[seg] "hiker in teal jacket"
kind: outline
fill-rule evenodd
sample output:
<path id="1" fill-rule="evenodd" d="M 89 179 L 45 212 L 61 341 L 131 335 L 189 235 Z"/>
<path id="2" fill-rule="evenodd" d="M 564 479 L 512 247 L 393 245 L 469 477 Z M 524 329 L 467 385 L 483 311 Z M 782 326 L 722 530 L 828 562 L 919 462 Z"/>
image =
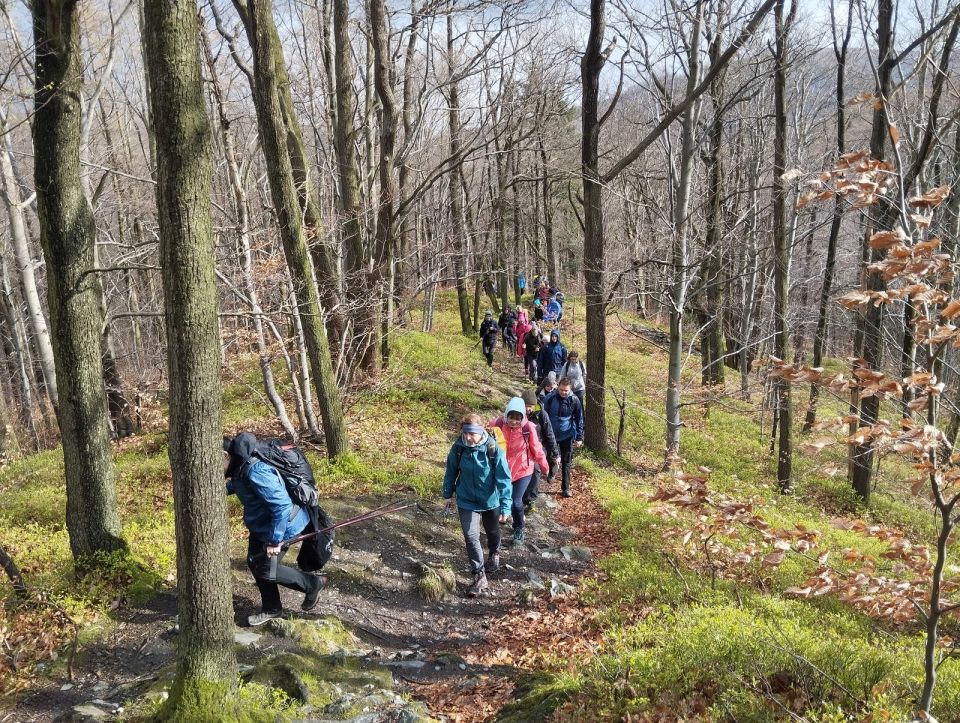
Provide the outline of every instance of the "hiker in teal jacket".
<path id="1" fill-rule="evenodd" d="M 488 587 L 485 572 L 494 572 L 499 568 L 500 522 L 505 522 L 511 510 L 512 500 L 511 474 L 505 452 L 485 430 L 480 415 L 471 414 L 462 419 L 461 434 L 452 446 L 448 454 L 442 494 L 448 510 L 453 508 L 455 496 L 473 579 L 467 590 L 468 596 L 476 596 Z M 479 537 L 481 524 L 486 532 L 489 556 L 485 563 Z"/>

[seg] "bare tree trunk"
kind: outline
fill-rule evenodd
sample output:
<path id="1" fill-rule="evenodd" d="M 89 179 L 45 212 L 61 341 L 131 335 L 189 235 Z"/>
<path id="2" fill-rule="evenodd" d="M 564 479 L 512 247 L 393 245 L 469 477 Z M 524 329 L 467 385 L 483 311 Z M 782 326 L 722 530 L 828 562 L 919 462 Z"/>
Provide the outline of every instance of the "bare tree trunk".
<path id="1" fill-rule="evenodd" d="M 21 196 L 13 165 L 13 152 L 10 133 L 6 133 L 6 118 L 0 111 L 0 187 L 8 213 L 10 234 L 21 290 L 27 309 L 27 314 L 49 397 L 55 409 L 58 405 L 56 377 L 53 349 L 37 286 L 34 270 L 35 263 L 29 249 L 27 230 L 23 211 L 25 204 Z"/>
<path id="2" fill-rule="evenodd" d="M 470 315 L 466 276 L 466 246 L 463 236 L 463 201 L 461 184 L 454 181 L 450 183 L 450 223 L 452 228 L 451 239 L 453 243 L 453 263 L 462 334 L 469 337 L 473 337 L 473 325 Z M 461 151 L 459 85 L 454 77 L 448 87 L 448 108 L 450 143 L 450 155 L 457 158 Z M 447 18 L 447 37 L 448 71 L 453 77 L 455 50 L 453 40 L 452 12 Z"/>
<path id="3" fill-rule="evenodd" d="M 587 363 L 591 375 L 587 386 L 584 440 L 588 448 L 596 452 L 605 452 L 608 448 L 605 414 L 606 301 L 604 219 L 601 176 L 599 166 L 600 119 L 599 110 L 599 75 L 608 57 L 603 48 L 605 29 L 605 0 L 590 0 L 590 29 L 584 54 L 581 61 L 582 103 L 582 131 L 581 168 L 583 188 L 584 244 L 583 260 L 586 291 Z"/>
<path id="4" fill-rule="evenodd" d="M 4 255 L 0 253 L 0 309 L 8 329 L 9 349 L 7 354 L 16 370 L 15 376 L 19 381 L 19 402 L 21 421 L 25 430 L 29 433 L 33 450 L 40 449 L 40 438 L 33 407 L 33 387 L 25 350 L 26 341 L 21 331 L 22 326 L 17 314 L 17 309 Z"/>
<path id="5" fill-rule="evenodd" d="M 36 57 L 34 132 L 35 182 L 42 243 L 47 266 L 48 299 L 60 403 L 58 417 L 62 434 L 67 493 L 67 525 L 73 554 L 77 558 L 125 548 L 117 508 L 101 350 L 102 315 L 97 297 L 96 280 L 91 273 L 94 260 L 95 226 L 92 211 L 83 191 L 80 170 L 80 133 L 83 74 L 79 27 L 79 8 L 76 0 L 51 0 L 33 4 Z"/>
<path id="6" fill-rule="evenodd" d="M 753 322 L 754 298 L 760 272 L 760 257 L 757 239 L 758 229 L 759 177 L 760 171 L 758 158 L 751 161 L 749 186 L 750 190 L 750 202 L 749 219 L 746 228 L 748 246 L 746 254 L 749 271 L 746 275 L 746 282 L 741 300 L 743 310 L 739 326 L 739 340 L 738 361 L 740 375 L 741 397 L 745 400 L 749 400 L 749 377 L 751 356 L 749 352 Z M 763 289 L 762 279 L 759 287 Z"/>
<path id="7" fill-rule="evenodd" d="M 893 46 L 894 0 L 879 0 L 877 14 L 877 42 L 878 46 L 877 67 L 877 94 L 881 101 L 874 110 L 870 149 L 872 158 L 876 160 L 883 160 L 886 152 L 886 141 L 889 131 L 885 101 L 889 96 L 895 62 Z M 863 327 L 863 358 L 868 369 L 879 370 L 882 359 L 882 336 L 881 331 L 884 313 L 883 305 L 867 305 Z M 865 503 L 869 504 L 872 485 L 873 444 L 869 441 L 861 445 L 854 445 L 852 449 L 853 476 L 852 481 L 854 489 Z M 862 400 L 860 407 L 860 426 L 872 426 L 878 418 L 880 400 L 875 394 Z M 879 218 L 876 222 L 876 228 L 888 228 L 895 212 L 888 202 L 881 201 Z M 867 271 L 867 288 L 871 291 L 880 291 L 886 286 L 880 271 Z M 870 263 L 878 262 L 884 257 L 881 251 L 873 250 L 870 256 Z M 865 233 L 864 248 L 868 248 L 867 240 L 871 234 L 871 227 Z"/>
<path id="8" fill-rule="evenodd" d="M 823 282 L 819 299 L 817 325 L 814 337 L 812 356 L 812 365 L 815 369 L 821 366 L 823 359 L 830 298 L 835 270 L 837 246 L 843 213 L 842 199 L 838 196 L 835 200 L 832 220 L 828 241 Z M 830 8 L 832 25 L 834 33 L 834 50 L 837 61 L 836 84 L 837 132 L 837 151 L 838 157 L 845 152 L 845 126 L 846 122 L 845 107 L 846 102 L 844 82 L 847 53 L 852 30 L 852 16 L 854 3 L 850 2 L 848 8 L 847 23 L 843 39 L 838 47 L 836 39 L 836 25 L 832 2 Z M 811 384 L 810 398 L 803 429 L 805 432 L 810 431 L 815 421 L 819 390 L 818 384 Z"/>
<path id="9" fill-rule="evenodd" d="M 774 9 L 776 25 L 774 87 L 774 116 L 775 130 L 773 172 L 773 240 L 774 262 L 774 355 L 782 360 L 787 361 L 789 339 L 788 318 L 789 273 L 790 251 L 787 211 L 788 188 L 783 176 L 786 171 L 787 122 L 786 107 L 786 78 L 789 34 L 796 14 L 797 2 L 792 0 L 788 15 L 784 17 L 784 0 L 777 0 Z M 792 415 L 791 382 L 780 375 L 775 382 L 779 430 L 777 476 L 781 493 L 789 493 L 792 488 Z"/>
<path id="10" fill-rule="evenodd" d="M 233 697 L 234 675 L 232 584 L 228 557 L 224 553 L 229 544 L 222 461 L 222 404 L 214 249 L 211 210 L 212 143 L 202 84 L 198 43 L 199 26 L 196 3 L 179 0 L 151 0 L 145 6 L 145 65 L 151 80 L 151 98 L 158 153 L 156 192 L 164 284 L 170 387 L 170 452 L 176 521 L 179 625 L 177 675 L 165 708 L 168 717 L 219 717 Z"/>
<path id="11" fill-rule="evenodd" d="M 252 26 L 248 20 L 252 14 L 247 4 L 250 0 L 232 0 L 243 22 L 250 45 L 257 43 L 274 56 L 275 74 L 269 79 L 274 85 L 265 91 L 276 93 L 282 118 L 286 154 L 288 155 L 304 226 L 304 231 L 316 275 L 332 357 L 339 357 L 345 329 L 345 317 L 341 302 L 339 272 L 330 245 L 324 239 L 322 213 L 309 177 L 310 164 L 306 154 L 301 127 L 294 108 L 283 50 L 275 22 L 272 17 L 259 26 Z M 220 23 L 215 4 L 211 3 L 212 8 L 220 30 Z M 253 75 L 247 71 L 252 90 L 255 81 Z M 236 55 L 237 64 L 244 67 Z"/>
<path id="12" fill-rule="evenodd" d="M 276 388 L 271 363 L 271 356 L 264 331 L 263 316 L 253 275 L 248 204 L 235 148 L 234 136 L 230 129 L 230 122 L 225 111 L 223 95 L 216 69 L 216 64 L 212 56 L 205 33 L 202 37 L 203 48 L 219 119 L 229 180 L 237 220 L 243 278 L 246 300 L 250 307 L 253 319 L 257 352 L 266 394 L 286 435 L 294 441 L 298 436 L 288 416 L 285 405 Z"/>
<path id="13" fill-rule="evenodd" d="M 367 373 L 374 374 L 379 370 L 379 323 L 371 294 L 367 270 L 369 258 L 360 223 L 361 204 L 359 172 L 355 149 L 354 100 L 353 84 L 354 70 L 348 27 L 349 19 L 349 0 L 333 0 L 333 15 L 334 60 L 337 114 L 335 135 L 343 242 L 345 254 L 345 293 L 353 326 L 352 355 L 361 369 Z"/>
<path id="14" fill-rule="evenodd" d="M 689 281 L 688 263 L 689 209 L 695 153 L 696 139 L 700 110 L 700 102 L 695 102 L 682 115 L 679 175 L 675 192 L 675 202 L 673 222 L 672 268 L 670 274 L 670 313 L 668 377 L 665 409 L 667 421 L 665 455 L 666 462 L 680 456 L 680 436 L 682 424 L 680 409 L 682 358 L 683 349 L 682 326 Z M 695 24 L 690 32 L 687 56 L 688 69 L 686 95 L 690 95 L 700 81 L 700 37 L 704 18 L 705 6 L 701 5 L 697 13 Z"/>
<path id="15" fill-rule="evenodd" d="M 724 108 L 723 88 L 725 72 L 721 72 L 715 78 L 710 91 L 714 111 L 710 126 L 709 185 L 709 203 L 704 246 L 705 261 L 703 271 L 703 282 L 706 286 L 704 297 L 705 326 L 701 333 L 701 347 L 703 351 L 701 380 L 703 385 L 722 385 L 724 381 L 723 347 L 721 318 L 723 285 L 721 281 L 722 271 L 720 242 L 722 237 L 723 212 L 723 140 Z M 721 26 L 723 18 L 721 10 L 717 18 L 717 27 L 710 42 L 709 55 L 712 63 L 716 63 L 720 57 Z"/>
<path id="16" fill-rule="evenodd" d="M 270 47 L 253 42 L 255 102 L 260 136 L 268 171 L 268 179 L 299 312 L 320 407 L 328 456 L 334 459 L 349 452 L 345 420 L 336 383 L 323 321 L 319 295 L 307 246 L 289 156 L 285 151 L 283 118 L 277 93 L 271 91 L 275 86 L 276 56 Z M 268 0 L 248 0 L 249 22 L 253 28 L 252 37 L 258 39 L 264 36 L 257 30 L 272 22 L 272 3 Z"/>
<path id="17" fill-rule="evenodd" d="M 376 297 L 368 301 L 377 306 L 382 325 L 380 354 L 383 366 L 389 363 L 390 328 L 393 322 L 393 294 L 392 285 L 384 282 L 393 278 L 396 237 L 395 205 L 398 194 L 397 181 L 394 174 L 395 151 L 398 122 L 395 96 L 392 78 L 394 69 L 391 60 L 387 19 L 387 8 L 384 0 L 369 0 L 370 25 L 374 57 L 374 81 L 381 108 L 379 178 L 380 185 L 376 242 L 369 286 Z"/>
<path id="18" fill-rule="evenodd" d="M 543 136 L 538 139 L 541 168 L 541 187 L 544 230 L 544 251 L 547 261 L 547 278 L 551 281 L 558 281 L 557 259 L 554 239 L 553 216 L 553 205 L 551 191 L 551 183 L 548 165 L 548 159 Z"/>

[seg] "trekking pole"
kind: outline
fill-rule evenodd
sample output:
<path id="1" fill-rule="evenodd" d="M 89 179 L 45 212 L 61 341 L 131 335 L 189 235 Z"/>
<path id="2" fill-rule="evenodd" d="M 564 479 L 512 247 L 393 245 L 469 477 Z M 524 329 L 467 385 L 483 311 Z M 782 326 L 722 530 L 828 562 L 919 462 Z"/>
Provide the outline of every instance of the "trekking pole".
<path id="1" fill-rule="evenodd" d="M 295 544 L 333 530 L 373 519 L 377 517 L 404 509 L 416 505 L 418 501 L 415 500 L 411 501 L 402 501 L 394 502 L 389 504 L 319 530 L 308 533 L 302 534 L 284 541 L 280 543 L 281 548 L 286 549 Z"/>

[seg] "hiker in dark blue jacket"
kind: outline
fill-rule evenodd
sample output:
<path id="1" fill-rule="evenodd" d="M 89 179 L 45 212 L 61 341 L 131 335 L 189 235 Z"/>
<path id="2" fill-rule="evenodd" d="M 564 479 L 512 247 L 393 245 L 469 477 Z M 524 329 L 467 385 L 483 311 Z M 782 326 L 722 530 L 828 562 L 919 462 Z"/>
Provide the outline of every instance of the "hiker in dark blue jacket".
<path id="1" fill-rule="evenodd" d="M 550 341 L 542 346 L 537 359 L 537 366 L 538 384 L 542 383 L 543 381 L 550 372 L 559 373 L 567 359 L 567 351 L 564 345 L 560 341 L 559 330 L 552 330 L 550 333 Z"/>
<path id="2" fill-rule="evenodd" d="M 305 593 L 302 610 L 310 610 L 317 605 L 320 590 L 324 587 L 327 577 L 308 573 L 280 564 L 286 551 L 281 548 L 281 542 L 302 533 L 311 520 L 308 511 L 293 504 L 278 471 L 265 462 L 254 457 L 258 442 L 254 435 L 245 432 L 232 439 L 225 437 L 223 441 L 225 476 L 230 479 L 226 486 L 227 494 L 236 494 L 243 506 L 243 520 L 249 532 L 247 562 L 261 595 L 262 611 L 249 617 L 248 622 L 251 626 L 257 626 L 282 615 L 282 605 L 278 584 Z"/>
<path id="3" fill-rule="evenodd" d="M 550 393 L 543 402 L 543 409 L 549 417 L 560 452 L 562 491 L 563 497 L 572 497 L 570 478 L 573 446 L 582 447 L 583 433 L 583 411 L 579 400 L 572 392 L 570 379 L 562 378 L 559 382 L 556 390 Z"/>
<path id="4" fill-rule="evenodd" d="M 461 434 L 453 444 L 448 454 L 442 492 L 448 510 L 453 508 L 455 497 L 473 578 L 466 595 L 474 598 L 488 588 L 485 572 L 496 572 L 500 563 L 499 551 L 501 538 L 499 523 L 506 521 L 512 506 L 511 472 L 507 462 L 506 453 L 484 429 L 482 417 L 478 414 L 469 414 L 461 421 Z M 485 564 L 480 538 L 480 524 L 486 532 L 489 556 Z"/>

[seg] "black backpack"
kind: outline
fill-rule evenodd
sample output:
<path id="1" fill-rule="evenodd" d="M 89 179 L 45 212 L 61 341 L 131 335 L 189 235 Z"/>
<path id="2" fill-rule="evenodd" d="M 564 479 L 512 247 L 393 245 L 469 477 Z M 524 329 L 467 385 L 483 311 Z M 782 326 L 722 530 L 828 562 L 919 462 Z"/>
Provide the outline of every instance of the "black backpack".
<path id="1" fill-rule="evenodd" d="M 305 572 L 315 572 L 323 568 L 332 555 L 334 540 L 334 530 L 330 529 L 304 541 L 298 554 L 297 561 L 298 567 Z M 310 516 L 310 523 L 303 532 L 307 533 L 332 527 L 334 523 L 327 513 L 318 504 L 306 508 Z"/>
<path id="2" fill-rule="evenodd" d="M 331 527 L 334 523 L 332 519 L 318 503 L 318 493 L 313 472 L 304 454 L 295 444 L 280 440 L 259 441 L 254 455 L 271 466 L 280 474 L 290 498 L 294 505 L 293 515 L 297 514 L 297 508 L 306 508 L 311 521 L 304 532 L 313 532 Z M 335 534 L 332 529 L 303 541 L 297 559 L 298 567 L 307 572 L 316 572 L 325 565 L 332 555 Z"/>
<path id="3" fill-rule="evenodd" d="M 318 496 L 314 475 L 303 452 L 294 444 L 279 440 L 260 441 L 253 455 L 277 470 L 284 482 L 287 492 L 295 505 L 301 507 L 317 506 Z"/>

